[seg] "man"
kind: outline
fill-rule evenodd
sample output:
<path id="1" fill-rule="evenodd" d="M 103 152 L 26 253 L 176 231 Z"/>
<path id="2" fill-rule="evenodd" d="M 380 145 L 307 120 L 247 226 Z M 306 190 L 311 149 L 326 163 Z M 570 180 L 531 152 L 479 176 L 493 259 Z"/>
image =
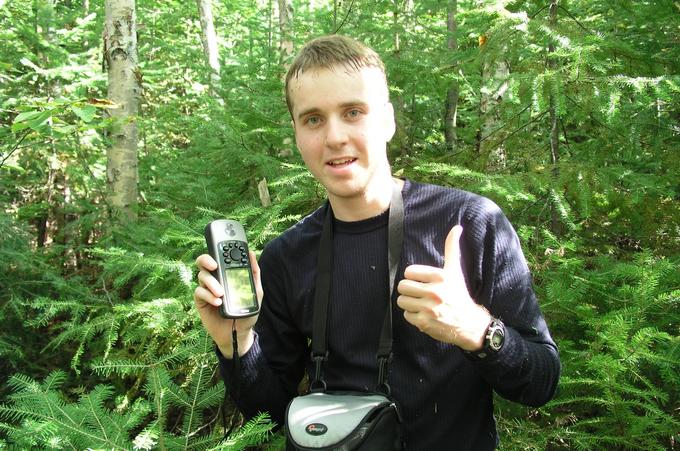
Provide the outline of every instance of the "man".
<path id="1" fill-rule="evenodd" d="M 404 420 L 404 435 L 408 450 L 491 450 L 499 443 L 492 413 L 492 391 L 512 401 L 539 406 L 554 395 L 560 369 L 558 353 L 539 308 L 531 286 L 531 278 L 515 232 L 498 207 L 489 200 L 467 192 L 392 178 L 385 148 L 396 130 L 383 64 L 375 52 L 350 38 L 329 35 L 310 42 L 302 49 L 286 75 L 286 97 L 293 121 L 297 146 L 308 169 L 326 189 L 334 217 L 333 266 L 329 315 L 329 356 L 324 372 L 329 389 L 371 390 L 375 385 L 378 369 L 375 355 L 389 290 L 387 256 L 388 211 L 394 182 L 401 189 L 405 211 L 403 248 L 397 274 L 398 285 L 392 300 L 394 345 L 388 380 Z M 324 209 L 320 208 L 264 247 L 259 265 L 252 263 L 262 304 L 260 317 L 236 321 L 241 362 L 239 407 L 248 417 L 264 410 L 283 425 L 286 404 L 294 397 L 305 370 L 312 373 L 308 343 L 311 333 L 316 264 Z M 228 381 L 232 367 L 231 323 L 217 314 L 222 289 L 209 272 L 217 266 L 207 254 L 196 259 L 200 270 L 194 298 L 203 323 L 217 345 L 222 374 Z"/>

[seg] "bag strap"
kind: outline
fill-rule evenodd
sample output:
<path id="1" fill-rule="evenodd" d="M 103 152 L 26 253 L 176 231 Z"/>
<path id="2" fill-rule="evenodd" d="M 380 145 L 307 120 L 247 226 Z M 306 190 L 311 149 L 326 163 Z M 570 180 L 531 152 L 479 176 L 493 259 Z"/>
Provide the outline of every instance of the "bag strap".
<path id="1" fill-rule="evenodd" d="M 322 367 L 328 358 L 328 310 L 330 302 L 330 295 L 333 252 L 333 214 L 331 206 L 327 203 L 323 228 L 320 240 L 314 301 L 311 357 L 315 367 L 313 378 L 310 384 L 310 392 L 322 392 L 326 390 L 326 384 L 322 375 Z M 395 283 L 397 268 L 400 260 L 403 238 L 404 208 L 400 187 L 397 183 L 393 184 L 388 223 L 389 296 L 385 317 L 382 325 L 378 347 L 377 356 L 379 369 L 377 390 L 389 396 L 391 390 L 387 382 L 388 367 L 392 357 L 392 305 L 391 301 Z"/>

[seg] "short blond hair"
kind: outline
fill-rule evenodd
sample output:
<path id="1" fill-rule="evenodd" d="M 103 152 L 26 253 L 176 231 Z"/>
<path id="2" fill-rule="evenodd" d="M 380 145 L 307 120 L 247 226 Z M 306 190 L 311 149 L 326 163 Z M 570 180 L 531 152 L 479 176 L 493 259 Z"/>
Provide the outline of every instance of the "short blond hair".
<path id="1" fill-rule="evenodd" d="M 293 107 L 289 89 L 291 80 L 310 70 L 319 69 L 331 69 L 337 66 L 343 66 L 348 69 L 357 71 L 364 67 L 376 67 L 385 75 L 385 66 L 379 55 L 373 49 L 358 41 L 343 35 L 329 35 L 320 37 L 308 42 L 300 51 L 288 69 L 285 80 L 285 91 L 286 101 L 291 117 L 293 113 Z"/>

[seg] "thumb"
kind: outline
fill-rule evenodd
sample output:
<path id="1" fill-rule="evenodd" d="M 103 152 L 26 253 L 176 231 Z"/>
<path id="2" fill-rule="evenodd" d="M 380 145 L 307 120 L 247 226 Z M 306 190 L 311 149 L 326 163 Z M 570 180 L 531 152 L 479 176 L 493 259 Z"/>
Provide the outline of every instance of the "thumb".
<path id="1" fill-rule="evenodd" d="M 460 249 L 460 240 L 463 230 L 462 225 L 456 225 L 450 231 L 446 239 L 444 249 L 444 270 L 448 272 L 454 272 L 458 273 L 462 271 L 461 268 L 460 258 L 461 254 Z"/>
<path id="2" fill-rule="evenodd" d="M 249 250 L 249 255 L 251 264 L 251 268 L 255 285 L 256 293 L 259 304 L 261 305 L 263 297 L 263 289 L 261 281 L 261 273 L 260 269 L 255 253 L 251 250 Z"/>

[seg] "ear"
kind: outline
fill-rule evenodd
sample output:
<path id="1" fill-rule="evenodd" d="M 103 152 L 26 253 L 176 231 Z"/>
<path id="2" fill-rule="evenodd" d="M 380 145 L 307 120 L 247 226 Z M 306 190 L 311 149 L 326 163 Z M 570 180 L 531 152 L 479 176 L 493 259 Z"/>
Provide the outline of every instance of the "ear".
<path id="1" fill-rule="evenodd" d="M 396 125 L 393 105 L 389 101 L 385 103 L 384 117 L 384 121 L 385 141 L 388 142 L 392 139 L 396 131 Z"/>

